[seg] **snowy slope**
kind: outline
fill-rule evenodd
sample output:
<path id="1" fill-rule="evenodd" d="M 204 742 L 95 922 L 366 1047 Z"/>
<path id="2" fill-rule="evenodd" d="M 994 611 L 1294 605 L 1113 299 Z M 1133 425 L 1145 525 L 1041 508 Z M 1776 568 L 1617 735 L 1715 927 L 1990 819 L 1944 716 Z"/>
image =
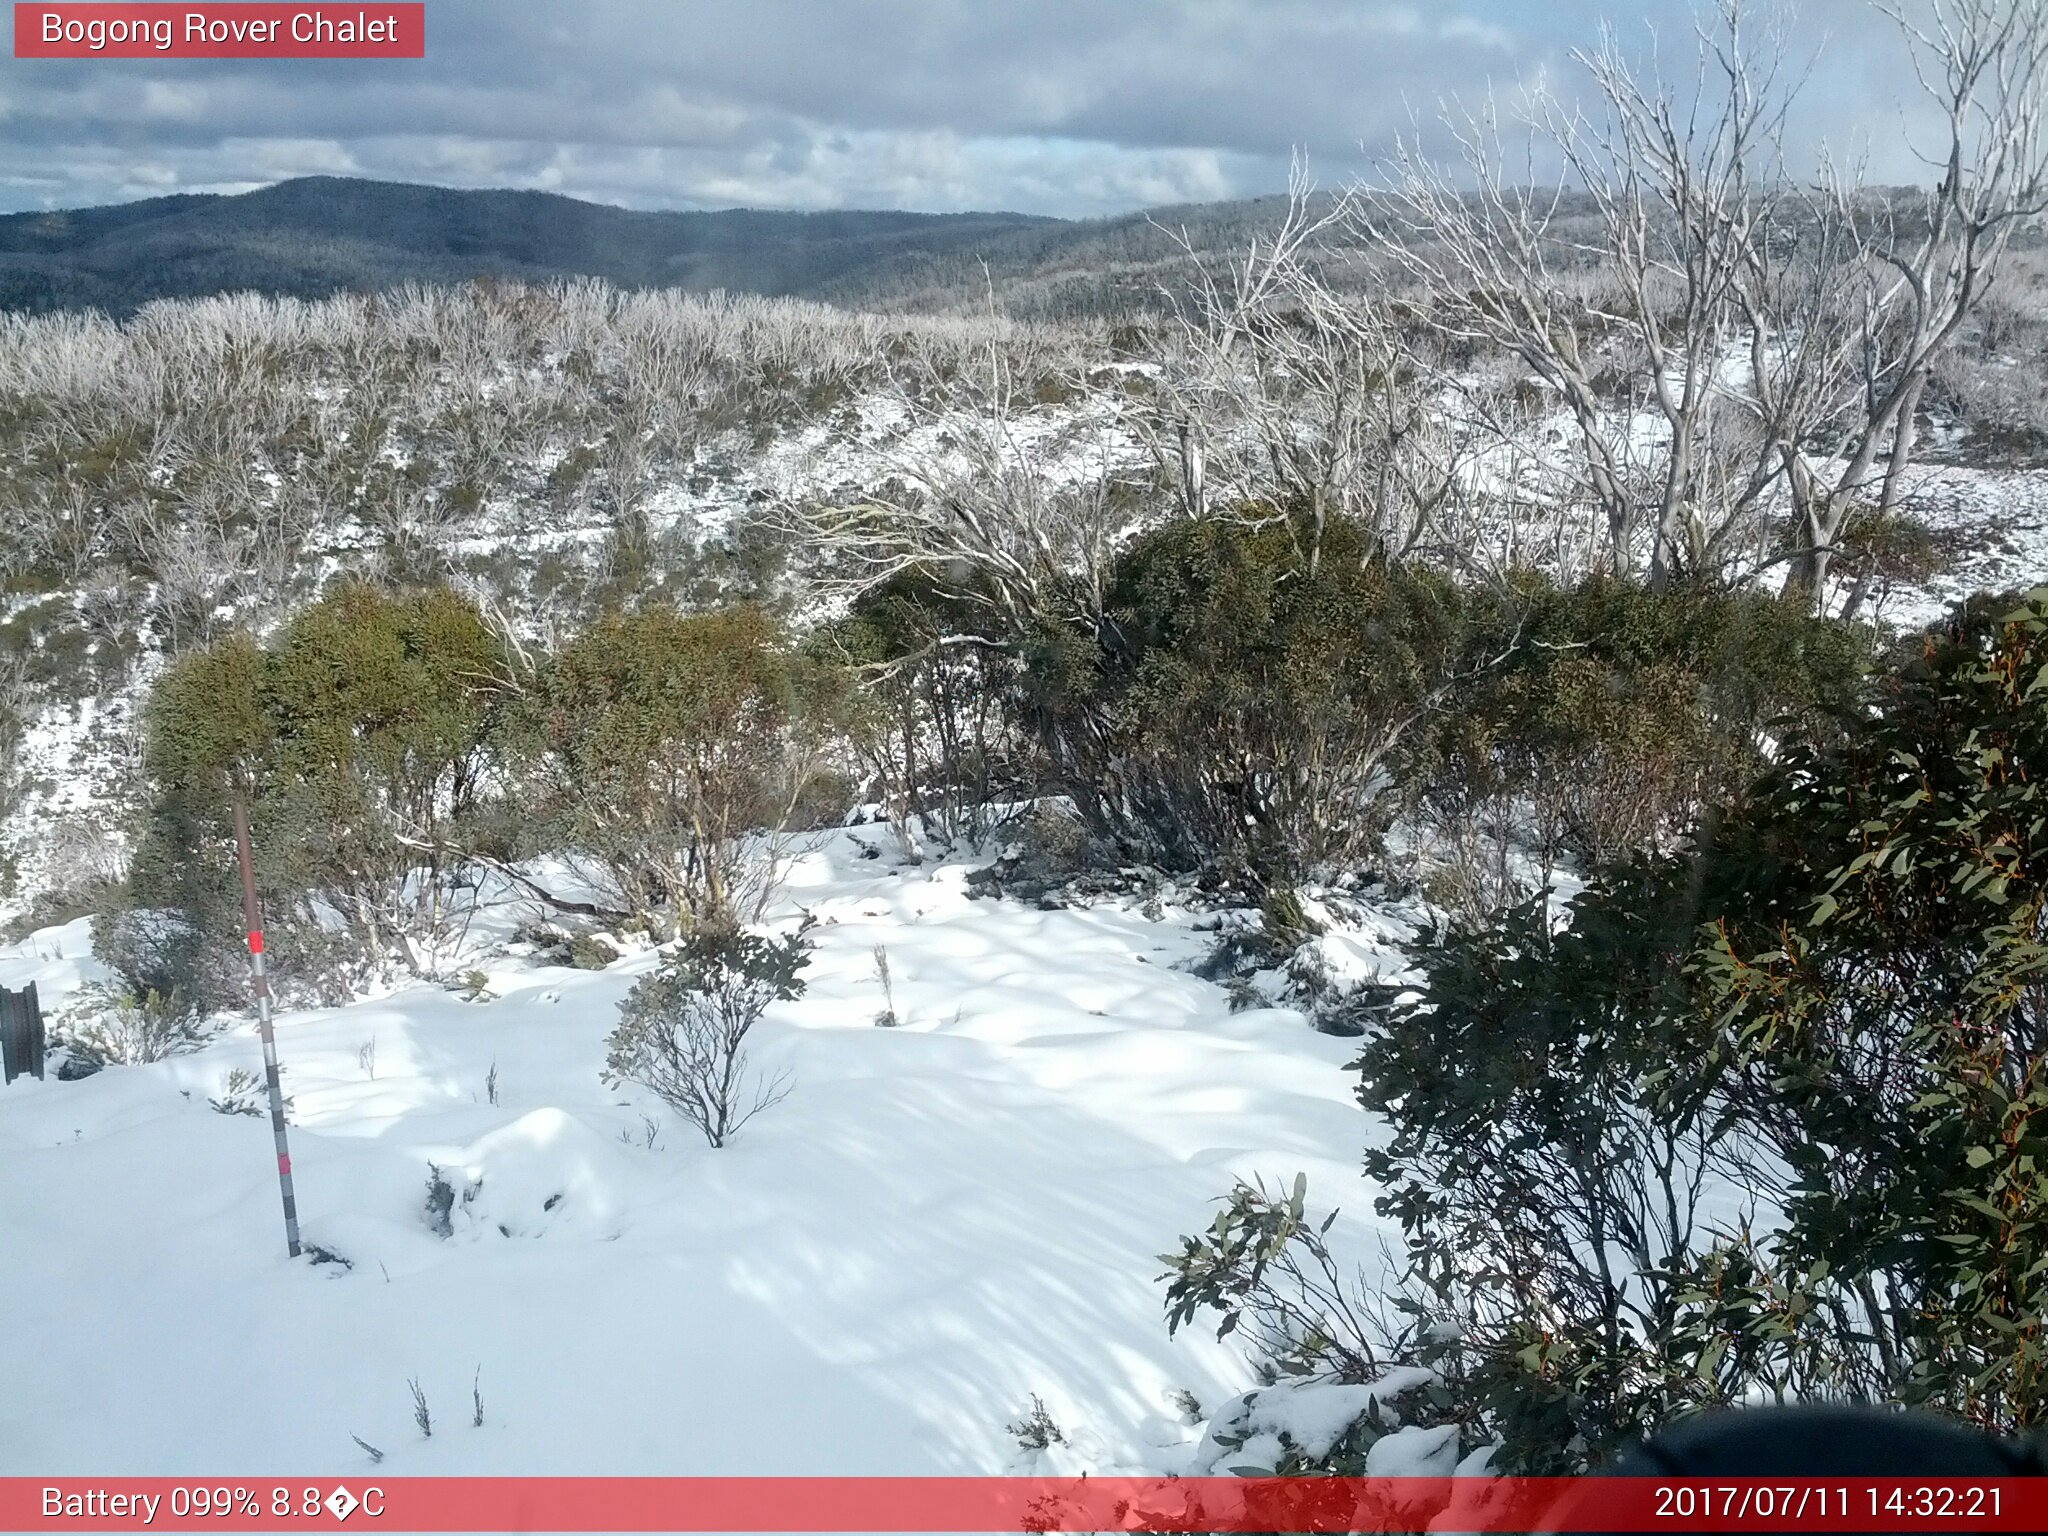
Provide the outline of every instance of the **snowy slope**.
<path id="1" fill-rule="evenodd" d="M 285 1259 L 267 1122 L 208 1109 L 228 1069 L 259 1064 L 251 1025 L 170 1063 L 0 1089 L 0 1316 L 35 1320 L 0 1337 L 0 1474 L 355 1473 L 369 1464 L 352 1433 L 385 1450 L 387 1473 L 942 1473 L 1173 1468 L 1194 1450 L 1169 1397 L 1186 1387 L 1209 1409 L 1252 1383 L 1239 1352 L 1196 1331 L 1166 1338 L 1155 1257 L 1199 1224 L 1236 1175 L 1308 1173 L 1312 1190 L 1347 1207 L 1336 1236 L 1369 1263 L 1379 1245 L 1355 1159 L 1366 1130 L 1343 1065 L 1354 1049 L 1282 1009 L 1230 1014 L 1223 990 L 1177 969 L 1204 948 L 1185 912 L 1154 921 L 1119 903 L 1049 911 L 966 896 L 964 863 L 895 871 L 837 833 L 796 867 L 784 901 L 819 918 L 807 994 L 763 1023 L 757 1058 L 795 1078 L 792 1096 L 715 1152 L 641 1092 L 608 1092 L 597 1078 L 616 1002 L 654 957 L 643 953 L 596 974 L 491 959 L 493 999 L 472 1003 L 429 986 L 280 1020 L 299 1194 L 308 1237 L 347 1256 L 353 1269 Z M 0 983 L 39 978 L 52 1002 L 81 978 L 82 923 L 0 952 Z M 1073 1443 L 1034 1458 L 1006 1430 L 1037 1394 Z M 438 1237 L 424 1211 L 429 1162 L 477 1190 Z M 879 1028 L 875 944 L 886 944 L 901 1027 Z M 430 1441 L 413 1426 L 407 1379 L 417 1377 L 435 1416 Z M 486 1422 L 472 1429 L 470 1391 L 479 1372 Z M 648 1148 L 643 1115 L 664 1117 Z"/>
<path id="2" fill-rule="evenodd" d="M 1942 568 L 1925 583 L 1893 594 L 1884 606 L 1884 619 L 1901 631 L 1937 622 L 1951 605 L 1976 592 L 2031 588 L 2048 581 L 2048 469 L 1986 469 L 1964 465 L 1928 464 L 1916 466 L 1903 506 L 1906 513 L 1924 525 L 1936 538 L 1943 557 Z"/>

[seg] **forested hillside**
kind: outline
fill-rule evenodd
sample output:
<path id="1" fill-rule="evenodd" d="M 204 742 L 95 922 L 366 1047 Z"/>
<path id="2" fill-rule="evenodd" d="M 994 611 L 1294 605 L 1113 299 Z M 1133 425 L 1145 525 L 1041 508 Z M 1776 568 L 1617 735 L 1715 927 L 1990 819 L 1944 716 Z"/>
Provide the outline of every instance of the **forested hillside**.
<path id="1" fill-rule="evenodd" d="M 35 313 L 88 306 L 123 315 L 152 300 L 243 291 L 302 298 L 487 278 L 533 282 L 589 275 L 619 286 L 815 297 L 868 308 L 947 310 L 986 306 L 992 279 L 1012 313 L 1117 315 L 1155 308 L 1158 280 L 1174 273 L 1181 231 L 1201 249 L 1227 253 L 1276 217 L 1284 199 L 1207 205 L 1104 220 L 1070 221 L 1003 213 L 928 215 L 889 212 L 631 211 L 538 192 L 473 191 L 316 176 L 233 196 L 187 195 L 102 207 L 0 216 L 0 308 Z"/>
<path id="2" fill-rule="evenodd" d="M 468 191 L 316 176 L 233 196 L 179 196 L 106 207 L 0 217 L 0 307 L 31 312 L 92 306 L 123 314 L 154 299 L 240 291 L 304 297 L 488 277 L 526 281 L 592 275 L 622 286 L 800 295 L 861 284 L 908 265 L 1005 252 L 1058 222 L 1008 214 L 930 216 L 904 213 L 634 212 L 536 192 Z"/>

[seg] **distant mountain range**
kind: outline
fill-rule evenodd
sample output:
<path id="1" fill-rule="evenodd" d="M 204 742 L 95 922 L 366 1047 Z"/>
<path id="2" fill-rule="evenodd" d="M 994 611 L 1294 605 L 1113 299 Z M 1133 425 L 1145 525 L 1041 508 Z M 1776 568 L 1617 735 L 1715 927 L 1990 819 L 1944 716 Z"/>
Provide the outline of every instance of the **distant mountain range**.
<path id="1" fill-rule="evenodd" d="M 1091 222 L 1003 213 L 633 211 L 540 192 L 454 189 L 313 176 L 238 195 L 182 195 L 93 208 L 0 216 L 0 309 L 40 312 L 90 306 L 123 315 L 152 300 L 249 290 L 300 297 L 493 277 L 531 282 L 586 274 L 628 287 L 658 286 L 810 297 L 889 308 L 951 309 L 986 301 L 986 273 L 1028 310 L 1101 313 L 1143 304 L 1151 270 L 1174 257 L 1172 242 L 1147 214 Z M 1236 231 L 1271 211 L 1272 200 L 1172 211 L 1171 224 L 1194 218 L 1208 237 Z"/>

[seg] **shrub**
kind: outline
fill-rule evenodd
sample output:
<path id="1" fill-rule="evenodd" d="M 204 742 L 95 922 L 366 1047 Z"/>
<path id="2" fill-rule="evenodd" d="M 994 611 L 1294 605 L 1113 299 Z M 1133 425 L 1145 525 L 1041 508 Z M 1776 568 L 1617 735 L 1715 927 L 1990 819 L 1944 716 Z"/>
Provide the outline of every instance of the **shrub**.
<path id="1" fill-rule="evenodd" d="M 53 823 L 47 831 L 43 854 L 49 874 L 45 889 L 48 898 L 74 909 L 100 909 L 121 893 L 127 873 L 127 851 L 115 828 L 104 822 L 69 816 Z"/>
<path id="2" fill-rule="evenodd" d="M 749 860 L 741 839 L 754 831 L 780 832 L 824 767 L 823 748 L 830 735 L 832 677 L 789 651 L 770 619 L 755 609 L 735 608 L 689 618 L 661 608 L 605 617 L 543 665 L 510 733 L 536 819 L 555 843 L 596 863 L 629 913 L 650 924 L 661 914 L 716 924 L 735 920 L 764 895 L 761 863 Z"/>
<path id="3" fill-rule="evenodd" d="M 1017 1441 L 1021 1449 L 1029 1451 L 1041 1451 L 1066 1443 L 1066 1437 L 1039 1397 L 1034 1394 L 1031 1399 L 1030 1411 L 1017 1420 L 1006 1425 L 1006 1429 Z"/>
<path id="4" fill-rule="evenodd" d="M 569 964 L 574 968 L 601 971 L 621 958 L 623 952 L 608 938 L 597 934 L 575 933 L 569 940 Z"/>
<path id="5" fill-rule="evenodd" d="M 145 767 L 152 796 L 131 879 L 139 901 L 178 911 L 215 943 L 234 932 L 239 893 L 230 828 L 234 801 L 249 801 L 258 881 L 276 928 L 297 917 L 307 932 L 306 953 L 332 968 L 323 933 L 342 928 L 374 965 L 391 953 L 412 966 L 411 938 L 439 925 L 474 822 L 483 817 L 488 741 L 505 670 L 497 643 L 472 603 L 442 588 L 398 595 L 351 583 L 296 617 L 267 650 L 240 634 L 181 660 L 155 685 L 145 717 Z M 290 978 L 289 954 L 279 952 L 279 977 Z"/>
<path id="6" fill-rule="evenodd" d="M 267 1086 L 262 1078 L 241 1068 L 235 1068 L 226 1073 L 219 1093 L 209 1098 L 209 1107 L 217 1113 L 240 1116 L 267 1117 L 269 1113 Z M 287 1118 L 293 1107 L 293 1100 L 287 1095 L 281 1103 Z"/>
<path id="7" fill-rule="evenodd" d="M 1425 759 L 1418 764 L 1420 810 L 1442 860 L 1435 892 L 1443 904 L 1475 918 L 1544 885 L 1564 860 L 1598 867 L 1638 850 L 1667 851 L 1679 844 L 1706 807 L 1732 795 L 1764 767 L 1771 738 L 1795 729 L 1820 729 L 1854 699 L 1870 657 L 1866 634 L 1851 626 L 1812 618 L 1774 598 L 1704 589 L 1651 590 L 1609 577 L 1594 577 L 1566 590 L 1523 577 L 1509 602 L 1487 617 L 1452 707 L 1438 714 Z"/>
<path id="8" fill-rule="evenodd" d="M 1019 660 L 1011 647 L 988 644 L 981 615 L 914 572 L 897 577 L 864 596 L 851 615 L 830 631 L 823 644 L 861 670 L 864 682 L 855 707 L 848 710 L 849 739 L 906 852 L 918 854 L 927 835 L 951 846 L 984 838 L 1032 788 L 1039 774 L 1026 733 L 1017 727 Z"/>
<path id="9" fill-rule="evenodd" d="M 177 995 L 208 1012 L 231 1006 L 246 997 L 246 963 L 218 936 L 205 934 L 186 911 L 164 908 L 118 907 L 95 912 L 91 925 L 94 956 L 118 974 L 131 996 Z"/>
<path id="10" fill-rule="evenodd" d="M 700 1130 L 711 1147 L 722 1147 L 754 1116 L 787 1096 L 788 1078 L 755 1079 L 747 1060 L 746 1039 L 772 1002 L 795 998 L 804 988 L 797 974 L 807 961 L 808 943 L 799 934 L 771 940 L 740 931 L 704 929 L 689 935 L 665 960 L 661 968 L 638 981 L 621 1006 L 619 1023 L 610 1037 L 605 1080 L 611 1084 L 630 1079 L 643 1083 Z"/>
<path id="11" fill-rule="evenodd" d="M 93 1071 L 107 1066 L 155 1063 L 197 1048 L 202 1039 L 201 1016 L 180 994 L 150 991 L 139 995 L 116 986 L 96 982 L 81 988 L 62 1015 L 56 1032 L 74 1062 Z"/>
<path id="12" fill-rule="evenodd" d="M 1208 1236 L 1186 1240 L 1168 1296 L 1177 1322 L 1210 1305 L 1256 1323 L 1268 1359 L 1314 1370 L 1356 1371 L 1352 1357 L 1393 1356 L 1438 1370 L 1460 1433 L 1498 1435 L 1502 1470 L 1574 1473 L 1698 1407 L 1751 1400 L 1841 1398 L 1927 1405 L 2009 1434 L 2048 1422 L 2042 1339 L 2048 1311 L 2048 1153 L 2035 1128 L 2048 1112 L 2048 1048 L 2038 1028 L 2048 975 L 2048 590 L 2017 605 L 1976 603 L 1910 650 L 1839 721 L 1792 733 L 1724 815 L 1705 815 L 1680 853 L 1636 855 L 1597 873 L 1558 925 L 1539 898 L 1483 923 L 1451 923 L 1417 944 L 1418 998 L 1390 1012 L 1359 1058 L 1361 1101 L 1389 1126 L 1366 1160 L 1407 1248 L 1397 1328 L 1360 1317 L 1349 1292 L 1315 1271 L 1280 1304 L 1294 1272 L 1282 1255 L 1302 1242 L 1300 1205 L 1241 1195 Z"/>
<path id="13" fill-rule="evenodd" d="M 1366 1171 L 1383 1189 L 1378 1210 L 1399 1222 L 1408 1247 L 1404 1297 L 1412 1315 L 1442 1320 L 1461 1340 L 1469 1412 L 1482 1415 L 1506 1441 L 1502 1468 L 1546 1475 L 1579 1470 L 1686 1409 L 1719 1400 L 1718 1384 L 1688 1369 L 1677 1300 L 1692 1262 L 1711 1242 L 1701 1194 L 1720 1170 L 1727 1126 L 1718 1112 L 1712 1016 L 1692 1007 L 1682 971 L 1704 909 L 1683 883 L 1684 866 L 1663 862 L 1610 875 L 1576 898 L 1562 930 L 1541 896 L 1521 903 L 1485 926 L 1433 931 L 1416 948 L 1420 1002 L 1390 1012 L 1359 1058 L 1361 1103 L 1387 1119 L 1390 1134 L 1366 1154 Z"/>
<path id="14" fill-rule="evenodd" d="M 459 1204 L 465 1214 L 481 1191 L 481 1182 L 458 1175 L 459 1183 L 437 1164 L 429 1163 L 424 1212 L 427 1227 L 437 1235 L 446 1238 L 453 1236 L 455 1215 Z"/>
<path id="15" fill-rule="evenodd" d="M 1210 1309 L 1219 1314 L 1218 1337 L 1241 1332 L 1266 1380 L 1320 1374 L 1338 1379 L 1365 1380 L 1380 1369 L 1379 1343 L 1364 1321 L 1347 1309 L 1329 1305 L 1347 1289 L 1347 1279 L 1323 1240 L 1335 1213 L 1314 1228 L 1306 1224 L 1306 1177 L 1299 1175 L 1286 1195 L 1268 1191 L 1262 1181 L 1237 1185 L 1206 1232 L 1182 1239 L 1181 1252 L 1165 1257 L 1169 1334 Z"/>
<path id="16" fill-rule="evenodd" d="M 1122 888 L 1114 849 L 1059 804 L 1043 801 L 1032 804 L 1015 826 L 1008 845 L 993 863 L 969 873 L 966 884 L 971 895 L 993 894 L 1054 908 L 1065 904 L 1065 892 L 1093 885 L 1105 890 Z"/>
<path id="17" fill-rule="evenodd" d="M 1229 863 L 1285 883 L 1319 867 L 1351 863 L 1374 852 L 1396 809 L 1406 762 L 1454 675 L 1466 642 L 1466 601 L 1448 580 L 1376 560 L 1368 532 L 1342 520 L 1325 527 L 1319 563 L 1309 568 L 1292 523 L 1274 517 L 1258 527 L 1235 521 L 1181 521 L 1139 537 L 1117 561 L 1101 632 L 1085 651 L 1071 634 L 1041 633 L 1027 652 L 1029 698 L 1062 784 L 1091 822 L 1149 861 L 1174 870 Z"/>
<path id="18" fill-rule="evenodd" d="M 1254 1460 L 1246 1446 L 1256 1435 L 1266 1437 L 1264 1472 L 1359 1476 L 1376 1470 L 1367 1459 L 1378 1442 L 1403 1429 L 1440 1431 L 1459 1458 L 1491 1443 L 1493 1432 L 1462 1378 L 1454 1341 L 1413 1308 L 1407 1316 L 1373 1296 L 1362 1275 L 1344 1266 L 1325 1240 L 1336 1212 L 1315 1223 L 1306 1208 L 1306 1178 L 1299 1176 L 1284 1194 L 1259 1182 L 1237 1185 L 1206 1232 L 1183 1239 L 1180 1252 L 1165 1256 L 1169 1331 L 1214 1313 L 1219 1338 L 1237 1334 L 1251 1349 L 1263 1388 L 1224 1406 L 1207 1427 L 1202 1452 L 1223 1467 Z M 1319 1427 L 1309 1433 L 1297 1419 Z"/>
<path id="19" fill-rule="evenodd" d="M 1700 1319 L 1703 1350 L 1720 1349 L 1742 1375 L 1773 1373 L 1798 1390 L 1826 1389 L 1933 1406 L 2006 1434 L 2048 1424 L 2048 1144 L 2048 1045 L 2039 1026 L 2048 985 L 2048 588 L 2024 599 L 1976 600 L 1908 652 L 1842 742 L 1797 742 L 1708 849 L 1730 869 L 1724 919 L 1703 937 L 1695 978 L 1727 1031 L 1731 1102 L 1785 1172 L 1785 1231 L 1768 1242 L 1735 1245 L 1719 1269 L 1721 1310 Z"/>

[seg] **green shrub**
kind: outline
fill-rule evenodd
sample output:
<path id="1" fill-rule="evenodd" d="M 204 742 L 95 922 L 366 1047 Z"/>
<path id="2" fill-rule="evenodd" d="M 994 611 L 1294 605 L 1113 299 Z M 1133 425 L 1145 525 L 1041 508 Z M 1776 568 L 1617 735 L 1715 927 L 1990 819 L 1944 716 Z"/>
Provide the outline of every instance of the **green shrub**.
<path id="1" fill-rule="evenodd" d="M 1729 797 L 1764 766 L 1772 738 L 1794 729 L 1821 729 L 1853 700 L 1869 661 L 1868 635 L 1851 626 L 1814 619 L 1772 597 L 1699 589 L 1660 591 L 1596 576 L 1568 590 L 1525 577 L 1477 641 L 1453 706 L 1441 712 L 1416 778 L 1422 822 L 1438 834 L 1440 903 L 1474 917 L 1543 884 L 1566 859 L 1595 867 L 1636 851 L 1674 848 L 1706 808 Z M 1529 860 L 1519 881 L 1508 864 L 1517 852 Z"/>
<path id="2" fill-rule="evenodd" d="M 1448 688 L 1467 642 L 1468 602 L 1449 580 L 1376 560 L 1366 531 L 1341 521 L 1328 526 L 1312 573 L 1291 522 L 1274 517 L 1259 527 L 1236 521 L 1181 521 L 1140 537 L 1120 557 L 1107 598 L 1107 617 L 1092 646 L 1071 633 L 1040 633 L 1026 647 L 1029 699 L 1060 781 L 1091 821 L 1146 859 L 1172 869 L 1232 864 L 1280 881 L 1371 855 L 1395 812 L 1407 764 Z"/>
<path id="3" fill-rule="evenodd" d="M 622 952 L 609 940 L 599 935 L 578 933 L 571 936 L 569 943 L 569 962 L 573 968 L 601 971 L 622 957 Z"/>
<path id="4" fill-rule="evenodd" d="M 1472 1403 L 1508 1442 L 1502 1466 L 1538 1474 L 1572 1471 L 1716 1394 L 1684 1365 L 1674 1276 L 1706 1242 L 1700 1185 L 1714 1169 L 1720 1131 L 1711 1094 L 1717 1075 L 1711 1019 L 1691 1006 L 1682 971 L 1703 909 L 1684 887 L 1682 867 L 1662 862 L 1613 873 L 1577 898 L 1561 931 L 1541 898 L 1518 904 L 1485 927 L 1433 931 L 1416 949 L 1421 1002 L 1390 1014 L 1360 1056 L 1361 1103 L 1387 1120 L 1390 1133 L 1366 1153 L 1366 1173 L 1383 1188 L 1378 1210 L 1401 1224 L 1409 1258 L 1404 1297 L 1413 1314 L 1454 1323 Z"/>
<path id="5" fill-rule="evenodd" d="M 2048 969 L 2048 591 L 2007 612 L 1976 608 L 1880 679 L 1840 728 L 1795 734 L 1726 815 L 1706 818 L 1683 855 L 1640 859 L 1607 872 L 1574 901 L 1562 932 L 1531 902 L 1489 927 L 1442 933 L 1421 949 L 1422 999 L 1365 1048 L 1361 1096 L 1394 1130 L 1367 1159 L 1408 1239 L 1412 1284 L 1460 1320 L 1476 1383 L 1517 1464 L 1532 1471 L 1577 1466 L 1693 1407 L 1756 1395 L 1861 1398 L 1930 1405 L 2010 1433 L 2048 1418 L 2041 1345 L 2048 1252 L 2048 1151 L 2032 1127 L 2048 1105 L 2048 1046 L 2037 1025 Z M 1739 1203 L 1710 1203 L 1716 1182 L 1729 1182 Z"/>
<path id="6" fill-rule="evenodd" d="M 1269 1471 L 1281 1475 L 1367 1476 L 1372 1447 L 1398 1429 L 1435 1431 L 1452 1444 L 1457 1460 L 1492 1443 L 1495 1431 L 1461 1370 L 1454 1340 L 1419 1316 L 1403 1317 L 1368 1293 L 1362 1274 L 1344 1263 L 1326 1240 L 1337 1213 L 1315 1220 L 1306 1206 L 1306 1176 L 1297 1175 L 1290 1190 L 1268 1189 L 1262 1181 L 1237 1184 L 1206 1231 L 1183 1239 L 1178 1253 L 1164 1256 L 1169 1332 L 1213 1313 L 1219 1338 L 1236 1335 L 1252 1353 L 1263 1390 L 1246 1394 L 1216 1414 L 1204 1440 L 1237 1462 L 1265 1408 L 1282 1407 L 1291 1393 L 1332 1387 L 1376 1387 L 1348 1425 L 1318 1411 L 1319 1443 L 1303 1445 L 1281 1422 L 1273 1427 L 1279 1450 Z"/>
<path id="7" fill-rule="evenodd" d="M 506 670 L 498 644 L 472 604 L 444 588 L 399 595 L 351 583 L 296 617 L 268 649 L 239 634 L 180 659 L 158 681 L 145 712 L 144 741 L 149 803 L 130 880 L 139 905 L 182 912 L 209 942 L 233 934 L 238 893 L 231 838 L 233 805 L 240 799 L 250 807 L 258 879 L 274 929 L 300 922 L 309 954 L 323 947 L 321 911 L 338 915 L 362 951 L 376 962 L 393 952 L 410 959 L 410 937 L 438 923 L 471 834 L 487 818 L 490 744 Z M 290 979 L 289 945 L 278 952 L 280 976 Z"/>
<path id="8" fill-rule="evenodd" d="M 706 929 L 687 936 L 657 970 L 638 981 L 621 1005 L 619 1021 L 609 1040 L 605 1082 L 643 1082 L 700 1130 L 711 1147 L 721 1148 L 755 1115 L 779 1102 L 790 1089 L 786 1077 L 756 1079 L 748 1065 L 747 1038 L 772 1002 L 799 997 L 804 987 L 797 974 L 807 962 L 809 945 L 800 933 L 772 940 L 741 931 Z"/>
<path id="9" fill-rule="evenodd" d="M 716 924 L 729 921 L 760 896 L 760 866 L 742 842 L 752 832 L 781 832 L 824 774 L 836 716 L 836 676 L 792 651 L 768 616 L 743 606 L 690 617 L 665 609 L 607 615 L 543 663 L 507 734 L 533 821 L 553 847 L 585 857 L 603 873 L 626 912 L 649 926 L 666 916 Z"/>
<path id="10" fill-rule="evenodd" d="M 1770 1151 L 1789 1169 L 1784 1237 L 1735 1251 L 1727 1266 L 1754 1269 L 1742 1316 L 1791 1315 L 1752 1367 L 1942 1409 L 2007 1434 L 2048 1425 L 2048 1142 L 2048 1041 L 2040 1028 L 2048 974 L 2048 588 L 2023 599 L 1977 600 L 1910 650 L 1841 743 L 1799 741 L 1709 847 L 1731 872 L 1723 919 L 1705 936 L 1693 970 L 1726 1035 L 1735 1109 L 1763 1127 Z M 1709 1318 L 1702 1332 L 1729 1345 L 1727 1324 Z"/>
<path id="11" fill-rule="evenodd" d="M 1177 1323 L 1208 1307 L 1258 1322 L 1264 1355 L 1284 1369 L 1355 1373 L 1358 1359 L 1393 1358 L 1436 1370 L 1462 1437 L 1498 1436 L 1501 1470 L 1578 1472 L 1685 1412 L 1760 1398 L 1923 1404 L 2008 1434 L 2048 1423 L 2048 1142 L 2048 1040 L 2040 1028 L 2048 971 L 2048 589 L 2021 602 L 1975 603 L 1867 684 L 1855 710 L 1786 734 L 1770 764 L 1673 854 L 1638 853 L 1597 873 L 1559 924 L 1540 898 L 1487 921 L 1443 926 L 1416 945 L 1417 998 L 1391 1013 L 1360 1055 L 1360 1101 L 1388 1126 L 1366 1155 L 1381 1214 L 1401 1226 L 1408 1265 L 1391 1322 L 1359 1311 L 1357 1293 L 1312 1272 L 1300 1288 L 1301 1205 L 1241 1196 L 1208 1235 L 1185 1242 L 1168 1299 Z"/>

